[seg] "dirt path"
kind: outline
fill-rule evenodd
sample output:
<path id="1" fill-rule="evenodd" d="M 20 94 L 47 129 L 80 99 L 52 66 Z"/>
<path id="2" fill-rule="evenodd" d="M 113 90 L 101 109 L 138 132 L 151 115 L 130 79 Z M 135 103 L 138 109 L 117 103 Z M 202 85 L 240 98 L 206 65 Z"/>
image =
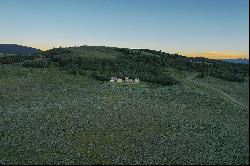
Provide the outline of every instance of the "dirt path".
<path id="1" fill-rule="evenodd" d="M 196 84 L 200 85 L 209 89 L 211 89 L 221 94 L 223 97 L 228 99 L 232 102 L 240 106 L 245 109 L 249 109 L 249 107 L 241 103 L 233 98 L 228 94 L 224 92 L 223 91 L 207 85 L 196 81 L 192 79 L 194 78 L 199 74 L 195 74 L 185 79 L 186 80 L 188 80 Z"/>

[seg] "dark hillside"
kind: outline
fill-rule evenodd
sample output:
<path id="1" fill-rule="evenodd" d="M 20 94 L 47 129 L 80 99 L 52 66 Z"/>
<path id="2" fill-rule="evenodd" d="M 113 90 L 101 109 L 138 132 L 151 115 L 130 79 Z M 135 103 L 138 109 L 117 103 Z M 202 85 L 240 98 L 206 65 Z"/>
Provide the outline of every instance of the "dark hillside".
<path id="1" fill-rule="evenodd" d="M 179 82 L 166 73 L 166 69 L 171 67 L 181 71 L 199 72 L 201 77 L 211 76 L 230 81 L 242 82 L 249 74 L 249 66 L 245 64 L 239 64 L 204 58 L 191 58 L 176 54 L 171 54 L 160 51 L 145 49 L 134 49 L 110 47 L 98 46 L 85 46 L 87 45 L 79 47 L 63 48 L 57 48 L 43 52 L 43 55 L 55 62 L 65 69 L 74 70 L 74 73 L 78 73 L 78 71 L 87 70 L 95 71 L 96 75 L 100 76 L 101 80 L 106 80 L 113 75 L 116 75 L 122 77 L 129 75 L 133 77 L 138 77 L 145 81 L 167 85 L 174 84 Z"/>
<path id="2" fill-rule="evenodd" d="M 245 59 L 247 58 L 243 59 L 239 58 L 240 59 L 221 59 L 224 61 L 235 63 L 248 64 L 249 64 L 249 59 Z"/>
<path id="3" fill-rule="evenodd" d="M 41 52 L 41 50 L 35 48 L 24 46 L 19 45 L 15 44 L 0 44 L 0 53 L 15 54 L 32 54 Z"/>
<path id="4" fill-rule="evenodd" d="M 84 74 L 86 71 L 91 73 L 94 78 L 103 81 L 108 81 L 110 77 L 115 76 L 123 78 L 127 76 L 131 78 L 139 78 L 143 81 L 163 85 L 173 85 L 180 82 L 176 76 L 182 72 L 191 72 L 200 73 L 198 77 L 203 78 L 210 76 L 233 82 L 244 82 L 249 74 L 249 65 L 246 64 L 234 63 L 218 60 L 203 58 L 202 57 L 196 58 L 191 58 L 176 54 L 172 54 L 154 50 L 144 49 L 135 49 L 111 47 L 99 46 L 87 46 L 85 45 L 80 47 L 56 48 L 36 54 L 32 57 L 28 54 L 24 57 L 17 56 L 13 55 L 0 57 L 0 63 L 6 64 L 17 63 L 21 63 L 26 67 L 38 67 L 58 66 L 72 74 Z M 168 70 L 175 70 L 175 75 Z M 40 57 L 41 59 L 35 61 L 35 57 Z M 41 60 L 45 58 L 45 61 Z"/>

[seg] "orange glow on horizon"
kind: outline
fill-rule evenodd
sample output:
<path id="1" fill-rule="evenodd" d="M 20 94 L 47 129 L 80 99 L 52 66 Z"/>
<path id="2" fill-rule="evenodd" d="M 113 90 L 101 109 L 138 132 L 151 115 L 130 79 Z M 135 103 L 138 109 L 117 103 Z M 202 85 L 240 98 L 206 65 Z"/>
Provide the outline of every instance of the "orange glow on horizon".
<path id="1" fill-rule="evenodd" d="M 232 59 L 245 58 L 249 59 L 249 55 L 248 53 L 238 52 L 229 52 L 217 51 L 201 52 L 186 52 L 182 51 L 184 52 L 179 52 L 179 54 L 184 56 L 191 57 L 203 57 L 213 59 Z M 35 47 L 36 48 L 42 49 L 40 50 L 45 51 L 53 48 L 53 47 L 46 45 L 40 46 L 42 45 Z M 174 51 L 177 52 L 179 51 Z"/>
<path id="2" fill-rule="evenodd" d="M 41 46 L 39 47 L 38 48 L 43 51 L 46 51 L 53 48 L 46 46 Z"/>
<path id="3" fill-rule="evenodd" d="M 187 52 L 183 52 L 182 55 L 189 57 L 203 57 L 213 59 L 232 59 L 245 58 L 249 59 L 249 54 L 240 52 L 221 52 L 215 51 L 211 51 L 209 52 L 205 52 L 195 53 Z"/>

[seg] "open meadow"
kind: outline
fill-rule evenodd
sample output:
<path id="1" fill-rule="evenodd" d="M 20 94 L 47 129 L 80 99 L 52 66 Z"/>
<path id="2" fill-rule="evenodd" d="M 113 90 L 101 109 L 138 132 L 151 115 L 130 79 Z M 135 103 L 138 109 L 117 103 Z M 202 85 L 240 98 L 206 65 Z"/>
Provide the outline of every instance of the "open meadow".
<path id="1" fill-rule="evenodd" d="M 178 84 L 171 86 L 157 86 L 153 84 L 142 82 L 136 85 L 121 85 L 113 84 L 107 81 L 100 81 L 93 79 L 87 75 L 72 75 L 58 67 L 48 68 L 26 68 L 19 65 L 11 65 L 1 64 L 0 69 L 0 164 L 156 164 L 249 164 L 249 110 L 242 107 L 225 98 L 217 92 L 184 79 Z M 244 104 L 249 104 L 248 88 L 249 81 L 233 83 L 216 79 L 211 80 L 195 78 L 193 79 L 211 85 L 224 91 Z M 185 73 L 190 76 L 195 73 Z"/>

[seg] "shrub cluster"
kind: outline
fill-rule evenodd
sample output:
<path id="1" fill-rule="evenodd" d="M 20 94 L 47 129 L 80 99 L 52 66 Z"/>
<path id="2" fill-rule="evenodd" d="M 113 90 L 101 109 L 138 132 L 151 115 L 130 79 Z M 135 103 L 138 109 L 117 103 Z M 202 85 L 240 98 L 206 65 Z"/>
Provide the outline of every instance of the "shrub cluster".
<path id="1" fill-rule="evenodd" d="M 35 68 L 46 68 L 52 66 L 53 66 L 56 64 L 46 59 L 42 59 L 42 58 L 40 59 L 27 60 L 23 62 L 22 61 L 22 66 L 26 67 L 30 68 L 28 67 Z"/>

